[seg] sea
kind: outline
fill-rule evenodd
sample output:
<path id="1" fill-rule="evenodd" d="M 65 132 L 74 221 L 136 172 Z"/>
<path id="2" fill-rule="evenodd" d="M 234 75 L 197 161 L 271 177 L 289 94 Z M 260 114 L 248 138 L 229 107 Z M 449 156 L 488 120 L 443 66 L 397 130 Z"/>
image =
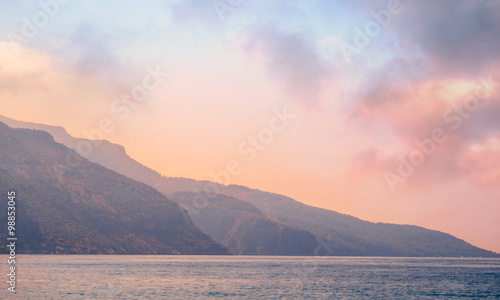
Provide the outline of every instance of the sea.
<path id="1" fill-rule="evenodd" d="M 15 267 L 15 293 L 8 290 L 9 271 L 6 257 L 1 265 L 4 278 L 0 295 L 1 299 L 500 299 L 500 259 L 438 258 L 332 257 L 232 256 L 171 256 L 119 255 L 17 255 Z"/>

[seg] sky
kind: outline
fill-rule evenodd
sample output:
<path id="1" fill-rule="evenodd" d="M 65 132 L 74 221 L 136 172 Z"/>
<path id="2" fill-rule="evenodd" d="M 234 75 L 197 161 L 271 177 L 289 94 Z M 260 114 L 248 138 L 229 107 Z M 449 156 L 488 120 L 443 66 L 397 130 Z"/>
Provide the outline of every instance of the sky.
<path id="1" fill-rule="evenodd" d="M 500 4 L 497 0 L 471 1 L 464 0 L 420 1 L 231 0 L 197 1 L 193 0 L 131 1 L 28 0 L 2 1 L 0 13 L 0 114 L 19 120 L 62 126 L 73 136 L 107 140 L 124 145 L 131 157 L 166 176 L 183 177 L 241 185 L 286 195 L 304 203 L 345 213 L 370 221 L 417 225 L 446 232 L 482 248 L 500 252 L 500 80 Z"/>

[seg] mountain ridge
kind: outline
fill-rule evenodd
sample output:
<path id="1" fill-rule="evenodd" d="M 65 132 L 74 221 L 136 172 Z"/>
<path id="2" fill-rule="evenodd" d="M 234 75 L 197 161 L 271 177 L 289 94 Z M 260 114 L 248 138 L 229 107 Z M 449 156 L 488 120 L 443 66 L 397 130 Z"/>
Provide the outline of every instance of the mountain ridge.
<path id="1" fill-rule="evenodd" d="M 153 188 L 128 178 L 123 175 L 80 157 L 81 161 L 72 171 L 64 174 L 64 181 L 59 180 L 52 164 L 53 161 L 63 159 L 68 152 L 76 153 L 62 144 L 56 143 L 51 135 L 43 131 L 28 129 L 12 129 L 0 121 L 0 194 L 5 195 L 12 190 L 16 191 L 16 231 L 19 236 L 16 253 L 91 254 L 228 254 L 227 249 L 214 241 L 195 227 L 189 219 L 183 218 L 183 212 L 180 207 Z M 7 201 L 0 201 L 0 222 L 7 224 Z M 6 245 L 2 244 L 0 249 L 6 252 Z M 6 226 L 0 232 L 5 235 Z"/>
<path id="2" fill-rule="evenodd" d="M 245 255 L 309 255 L 314 252 L 317 243 L 314 235 L 307 231 L 292 228 L 265 215 L 250 203 L 227 196 L 219 194 L 209 198 L 203 207 L 196 211 L 188 210 L 191 219 L 196 226 L 216 241 L 227 247 L 232 254 Z M 182 207 L 190 202 L 196 195 L 191 192 L 177 192 L 170 198 Z"/>
<path id="3" fill-rule="evenodd" d="M 266 216 L 277 220 L 293 229 L 309 231 L 314 235 L 336 246 L 329 255 L 399 256 L 447 256 L 458 257 L 462 256 L 475 257 L 500 257 L 498 253 L 478 248 L 465 241 L 443 232 L 435 230 L 431 230 L 415 225 L 402 225 L 389 223 L 365 221 L 350 215 L 340 213 L 332 210 L 310 206 L 285 196 L 258 190 L 238 185 L 221 186 L 219 193 L 240 200 L 246 201 L 258 209 Z M 214 183 L 206 181 L 198 181 L 193 179 L 164 177 L 157 173 L 150 176 L 137 175 L 134 169 L 129 169 L 122 167 L 116 168 L 116 162 L 131 160 L 135 162 L 133 166 L 150 170 L 126 155 L 126 157 L 114 157 L 116 161 L 101 160 L 101 164 L 122 174 L 149 185 L 166 195 L 171 196 L 178 192 L 190 192 L 194 190 L 202 190 L 205 185 Z M 184 203 L 188 211 L 197 209 L 194 200 L 190 203 Z M 108 152 L 110 147 L 96 147 L 95 151 Z M 99 155 L 103 157 L 107 155 Z"/>

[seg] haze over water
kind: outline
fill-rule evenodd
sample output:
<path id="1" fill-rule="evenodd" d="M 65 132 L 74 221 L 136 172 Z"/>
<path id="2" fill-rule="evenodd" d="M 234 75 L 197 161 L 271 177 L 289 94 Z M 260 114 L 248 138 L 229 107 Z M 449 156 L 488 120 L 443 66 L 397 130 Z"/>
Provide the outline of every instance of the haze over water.
<path id="1" fill-rule="evenodd" d="M 500 259 L 402 258 L 350 257 L 294 257 L 248 256 L 131 256 L 107 255 L 103 256 L 89 255 L 23 255 L 19 257 L 17 299 L 87 299 L 91 298 L 108 299 L 209 299 L 229 298 L 234 299 L 442 299 L 472 298 L 500 299 Z M 5 291 L 1 290 L 0 298 L 13 297 Z M 6 271 L 6 264 L 2 264 L 2 272 Z"/>

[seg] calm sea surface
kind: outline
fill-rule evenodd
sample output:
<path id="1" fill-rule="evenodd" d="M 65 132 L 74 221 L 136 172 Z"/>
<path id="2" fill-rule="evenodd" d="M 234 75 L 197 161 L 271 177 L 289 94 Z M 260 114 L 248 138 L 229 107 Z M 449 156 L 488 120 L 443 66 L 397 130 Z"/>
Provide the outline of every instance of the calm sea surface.
<path id="1" fill-rule="evenodd" d="M 0 295 L 2 299 L 212 299 L 220 298 L 239 299 L 452 299 L 463 298 L 500 299 L 500 259 L 394 258 L 352 257 L 279 257 L 257 256 L 133 256 L 59 255 L 19 255 L 16 263 L 17 295 L 7 291 L 7 257 L 1 265 L 4 278 Z"/>

